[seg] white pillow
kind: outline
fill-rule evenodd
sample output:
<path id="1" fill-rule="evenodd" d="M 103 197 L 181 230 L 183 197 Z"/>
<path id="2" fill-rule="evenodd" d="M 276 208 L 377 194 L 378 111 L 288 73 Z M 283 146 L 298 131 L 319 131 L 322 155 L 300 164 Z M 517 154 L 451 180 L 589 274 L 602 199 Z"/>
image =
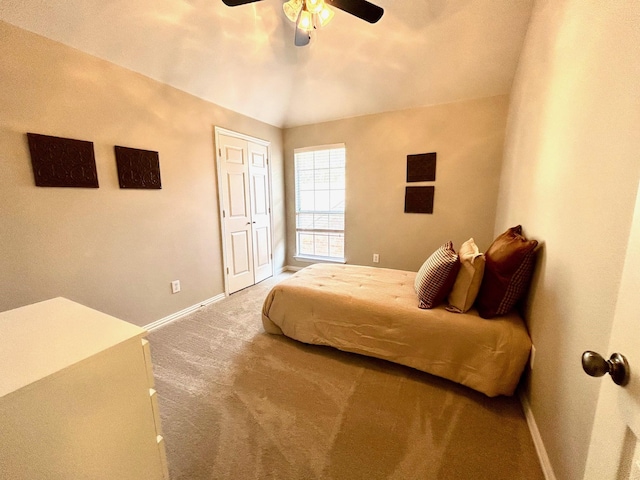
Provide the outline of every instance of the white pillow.
<path id="1" fill-rule="evenodd" d="M 472 306 L 478 294 L 481 284 L 484 272 L 485 262 L 485 256 L 479 250 L 472 237 L 469 240 L 463 243 L 458 253 L 460 262 L 460 269 L 458 273 L 453 287 L 448 297 L 448 301 L 449 305 L 448 310 L 459 313 L 463 313 L 469 310 Z"/>

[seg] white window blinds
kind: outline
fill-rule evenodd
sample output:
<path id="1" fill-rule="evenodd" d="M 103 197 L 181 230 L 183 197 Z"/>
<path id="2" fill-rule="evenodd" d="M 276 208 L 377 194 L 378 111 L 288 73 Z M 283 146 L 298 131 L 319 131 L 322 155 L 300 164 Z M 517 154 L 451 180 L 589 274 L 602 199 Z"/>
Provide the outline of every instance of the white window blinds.
<path id="1" fill-rule="evenodd" d="M 297 243 L 297 256 L 323 259 L 344 261 L 345 167 L 345 145 L 342 144 L 294 150 L 295 168 L 296 235 Z"/>

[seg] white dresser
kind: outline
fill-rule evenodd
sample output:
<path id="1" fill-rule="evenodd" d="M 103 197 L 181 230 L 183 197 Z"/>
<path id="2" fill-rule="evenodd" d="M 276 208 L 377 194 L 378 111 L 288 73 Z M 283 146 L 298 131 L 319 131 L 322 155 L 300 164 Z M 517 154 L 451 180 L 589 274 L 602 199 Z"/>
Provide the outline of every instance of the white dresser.
<path id="1" fill-rule="evenodd" d="M 0 479 L 5 480 L 99 480 L 168 480 L 168 473 L 149 352 L 149 344 L 144 338 L 146 330 L 63 298 L 57 298 L 0 314 Z"/>

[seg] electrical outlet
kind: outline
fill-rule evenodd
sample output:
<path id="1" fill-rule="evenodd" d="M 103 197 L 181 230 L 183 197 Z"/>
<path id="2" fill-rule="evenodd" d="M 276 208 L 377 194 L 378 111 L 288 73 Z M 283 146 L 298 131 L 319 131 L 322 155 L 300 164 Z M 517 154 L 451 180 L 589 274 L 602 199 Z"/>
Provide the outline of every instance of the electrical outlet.
<path id="1" fill-rule="evenodd" d="M 375 253 L 373 255 L 373 263 L 379 263 L 379 254 Z"/>
<path id="2" fill-rule="evenodd" d="M 175 294 L 181 291 L 180 281 L 178 280 L 174 280 L 176 281 L 172 281 L 171 284 L 172 293 Z"/>
<path id="3" fill-rule="evenodd" d="M 534 345 L 532 344 L 530 353 L 529 366 L 531 370 L 533 370 L 535 358 L 536 350 Z"/>

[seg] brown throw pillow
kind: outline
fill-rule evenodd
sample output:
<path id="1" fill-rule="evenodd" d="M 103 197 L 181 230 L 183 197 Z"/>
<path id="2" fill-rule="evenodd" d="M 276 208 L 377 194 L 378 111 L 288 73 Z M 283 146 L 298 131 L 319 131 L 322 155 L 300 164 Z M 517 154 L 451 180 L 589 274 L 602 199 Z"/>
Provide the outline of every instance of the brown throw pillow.
<path id="1" fill-rule="evenodd" d="M 481 286 L 476 302 L 476 306 L 481 317 L 490 318 L 508 313 L 524 295 L 528 288 L 533 272 L 535 260 L 535 249 L 538 244 L 537 240 L 527 240 L 522 234 L 522 227 L 518 225 L 509 229 L 496 238 L 485 254 L 486 261 L 484 274 Z"/>
<path id="2" fill-rule="evenodd" d="M 418 295 L 419 303 L 419 308 L 428 309 L 435 307 L 443 302 L 450 291 L 456 278 L 460 266 L 458 256 L 453 248 L 453 244 L 450 240 L 433 253 L 425 262 L 420 269 L 416 277 L 415 284 L 415 289 Z"/>

